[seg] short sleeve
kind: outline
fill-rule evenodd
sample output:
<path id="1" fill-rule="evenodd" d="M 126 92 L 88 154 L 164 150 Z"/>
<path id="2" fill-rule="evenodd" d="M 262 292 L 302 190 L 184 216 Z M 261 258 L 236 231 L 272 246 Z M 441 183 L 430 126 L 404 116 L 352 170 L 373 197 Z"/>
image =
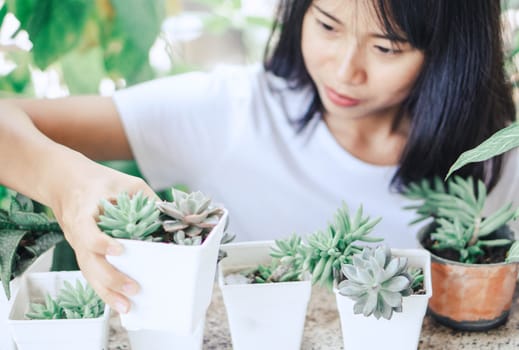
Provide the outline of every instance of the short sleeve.
<path id="1" fill-rule="evenodd" d="M 164 78 L 144 83 L 116 92 L 113 97 L 135 158 L 143 175 L 153 188 L 162 189 L 177 183 L 189 183 L 195 178 L 207 176 L 232 144 L 232 140 L 239 131 L 240 108 L 250 97 L 250 79 L 245 67 L 230 67 L 226 66 L 209 73 L 188 73 Z"/>

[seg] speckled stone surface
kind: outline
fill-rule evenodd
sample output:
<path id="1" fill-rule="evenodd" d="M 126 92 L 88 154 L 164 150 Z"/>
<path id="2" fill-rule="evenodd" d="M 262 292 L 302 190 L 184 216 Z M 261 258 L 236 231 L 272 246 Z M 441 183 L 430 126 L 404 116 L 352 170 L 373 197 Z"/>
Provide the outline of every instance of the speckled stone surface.
<path id="1" fill-rule="evenodd" d="M 506 324 L 496 329 L 484 333 L 476 332 L 464 332 L 456 331 L 438 324 L 428 316 L 424 318 L 418 350 L 483 349 L 488 350 L 519 349 L 519 288 L 516 289 L 510 316 Z M 336 309 L 335 296 L 331 293 L 319 288 L 314 288 L 308 309 L 302 345 L 302 350 L 343 349 L 339 316 Z M 203 350 L 219 350 L 232 349 L 231 340 L 223 301 L 219 288 L 215 286 L 212 302 L 208 310 L 205 328 Z M 120 325 L 117 315 L 113 314 L 110 321 L 110 331 L 109 350 L 131 349 L 124 329 Z M 150 349 L 154 348 L 150 343 Z"/>

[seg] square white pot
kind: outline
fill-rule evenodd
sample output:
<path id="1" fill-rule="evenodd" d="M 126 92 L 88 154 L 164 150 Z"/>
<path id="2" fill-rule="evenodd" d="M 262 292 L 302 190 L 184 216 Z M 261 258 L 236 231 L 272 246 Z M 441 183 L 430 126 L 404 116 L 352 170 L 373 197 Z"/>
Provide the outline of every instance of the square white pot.
<path id="1" fill-rule="evenodd" d="M 422 295 L 413 295 L 403 298 L 402 313 L 394 312 L 392 318 L 388 320 L 381 318 L 377 320 L 374 316 L 365 317 L 361 314 L 353 314 L 354 301 L 347 297 L 340 294 L 335 290 L 337 306 L 340 316 L 344 348 L 350 350 L 380 349 L 417 350 L 423 319 L 427 309 L 428 301 L 432 294 L 430 253 L 425 250 L 415 249 L 391 249 L 393 256 L 407 257 L 410 266 L 422 267 L 424 274 L 424 285 L 426 293 Z"/>
<path id="2" fill-rule="evenodd" d="M 205 322 L 205 316 L 200 322 L 193 334 L 183 335 L 179 335 L 173 332 L 167 331 L 145 330 L 127 331 L 128 336 L 132 350 L 146 350 L 150 349 L 152 344 L 153 350 L 201 350 L 202 348 Z"/>
<path id="3" fill-rule="evenodd" d="M 67 350 L 71 349 L 80 350 L 106 349 L 108 337 L 108 324 L 110 309 L 106 305 L 103 316 L 93 319 L 73 319 L 43 320 L 32 320 L 26 319 L 25 315 L 29 310 L 29 304 L 34 302 L 43 301 L 47 292 L 54 298 L 63 285 L 64 281 L 69 281 L 74 286 L 78 278 L 82 283 L 86 283 L 80 271 L 71 272 L 45 272 L 28 274 L 24 276 L 18 292 L 14 300 L 9 314 L 8 323 L 13 337 L 19 350 Z"/>
<path id="4" fill-rule="evenodd" d="M 311 283 L 309 279 L 304 281 L 258 284 L 237 284 L 227 285 L 224 281 L 225 274 L 261 264 L 269 264 L 271 260 L 270 253 L 270 247 L 274 245 L 274 241 L 264 241 L 260 242 L 247 242 L 222 245 L 222 250 L 227 251 L 227 256 L 219 263 L 218 272 L 218 279 L 228 317 L 233 346 L 234 350 L 250 350 L 281 349 L 285 350 L 300 349 L 304 327 L 307 308 L 311 293 Z"/>
<path id="5" fill-rule="evenodd" d="M 14 278 L 10 283 L 11 298 L 8 301 L 3 289 L 4 288 L 0 288 L 0 350 L 15 350 L 16 347 L 8 328 L 7 322 L 9 310 L 18 290 L 23 275 L 34 272 L 46 272 L 51 270 L 54 248 L 53 246 L 35 260 L 27 269 L 22 276 Z"/>
<path id="6" fill-rule="evenodd" d="M 119 256 L 107 256 L 108 261 L 118 269 L 136 281 L 140 284 L 140 293 L 130 298 L 132 304 L 129 312 L 120 315 L 122 326 L 129 330 L 139 330 L 143 329 L 173 332 L 179 335 L 188 335 L 193 334 L 204 317 L 211 300 L 220 243 L 229 212 L 225 211 L 219 223 L 215 226 L 201 246 L 189 246 L 132 240 L 118 239 L 124 245 L 124 253 Z"/>

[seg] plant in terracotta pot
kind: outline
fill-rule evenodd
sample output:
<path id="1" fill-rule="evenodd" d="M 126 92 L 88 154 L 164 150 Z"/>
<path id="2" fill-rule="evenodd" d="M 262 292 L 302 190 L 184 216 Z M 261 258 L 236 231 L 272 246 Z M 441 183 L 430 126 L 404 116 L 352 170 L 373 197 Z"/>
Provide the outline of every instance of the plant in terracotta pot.
<path id="1" fill-rule="evenodd" d="M 111 256 L 107 259 L 118 269 L 140 283 L 141 290 L 139 294 L 130 298 L 132 306 L 128 313 L 121 315 L 122 325 L 129 330 L 149 330 L 169 332 L 179 335 L 190 335 L 198 329 L 204 318 L 211 299 L 213 284 L 220 244 L 227 221 L 227 210 L 212 203 L 211 199 L 199 192 L 188 193 L 172 188 L 172 201 L 156 202 L 139 193 L 131 197 L 125 193 L 120 194 L 115 204 L 106 200 L 101 203 L 105 211 L 99 217 L 98 226 L 106 233 L 118 239 L 124 247 L 124 253 L 119 256 Z"/>
<path id="2" fill-rule="evenodd" d="M 382 240 L 370 236 L 372 230 L 381 219 L 370 220 L 369 216 L 364 216 L 362 207 L 351 217 L 345 205 L 337 211 L 334 223 L 329 225 L 325 231 L 318 231 L 308 237 L 303 255 L 305 256 L 303 267 L 312 273 L 312 281 L 334 291 L 341 322 L 344 346 L 347 349 L 375 349 L 390 344 L 399 349 L 416 349 L 427 304 L 432 292 L 430 277 L 430 255 L 426 251 L 413 249 L 391 250 L 384 246 L 366 248 L 365 243 L 374 243 Z M 377 333 L 377 337 L 370 336 Z"/>
<path id="3" fill-rule="evenodd" d="M 509 203 L 492 213 L 484 216 L 484 210 L 487 193 L 484 183 L 468 178 L 455 177 L 444 183 L 438 178 L 431 183 L 425 180 L 419 183 L 411 184 L 405 192 L 410 199 L 419 200 L 418 204 L 409 206 L 408 209 L 417 210 L 418 216 L 414 223 L 429 219 L 428 224 L 419 231 L 418 238 L 423 247 L 432 253 L 432 269 L 433 295 L 429 303 L 430 314 L 439 322 L 456 329 L 467 330 L 484 330 L 496 327 L 506 322 L 511 305 L 517 278 L 517 264 L 513 263 L 517 249 L 511 249 L 515 240 L 514 234 L 506 224 L 516 217 L 517 213 Z"/>
<path id="4" fill-rule="evenodd" d="M 304 326 L 307 307 L 311 292 L 311 284 L 308 274 L 303 274 L 302 263 L 304 258 L 301 254 L 301 237 L 294 235 L 286 239 L 274 241 L 250 242 L 227 244 L 221 247 L 226 251 L 227 255 L 218 265 L 218 279 L 228 317 L 233 346 L 237 350 L 243 349 L 249 350 L 273 348 L 286 349 L 300 349 Z"/>
<path id="5" fill-rule="evenodd" d="M 47 272 L 27 274 L 23 281 L 11 307 L 8 323 L 19 350 L 54 349 L 102 349 L 107 347 L 108 333 L 108 323 L 110 310 L 86 282 L 79 271 L 70 272 Z"/>
<path id="6" fill-rule="evenodd" d="M 19 194 L 13 194 L 8 202 L 8 207 L 0 210 L 0 279 L 4 288 L 0 295 L 0 349 L 14 350 L 14 344 L 8 332 L 6 323 L 10 304 L 18 289 L 22 274 L 29 272 L 49 271 L 52 263 L 52 253 L 54 245 L 64 240 L 61 229 L 56 221 L 43 214 L 34 212 L 34 204 L 30 199 Z"/>

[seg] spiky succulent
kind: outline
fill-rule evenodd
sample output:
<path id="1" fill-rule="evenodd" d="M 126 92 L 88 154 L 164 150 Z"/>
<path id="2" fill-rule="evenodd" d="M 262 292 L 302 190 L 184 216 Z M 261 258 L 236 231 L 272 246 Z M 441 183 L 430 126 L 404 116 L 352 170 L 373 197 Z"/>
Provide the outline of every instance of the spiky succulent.
<path id="1" fill-rule="evenodd" d="M 44 213 L 36 213 L 33 201 L 22 195 L 14 193 L 10 198 L 8 210 L 0 209 L 0 279 L 4 288 L 5 293 L 8 299 L 10 298 L 10 292 L 9 283 L 11 279 L 22 274 L 39 256 L 56 244 L 64 240 L 62 231 L 56 220 L 52 219 Z"/>
<path id="2" fill-rule="evenodd" d="M 238 274 L 232 274 L 226 277 L 226 283 L 230 284 L 239 283 L 269 283 L 295 281 L 302 280 L 304 255 L 302 255 L 302 245 L 301 238 L 295 234 L 286 239 L 276 240 L 275 245 L 271 247 L 270 254 L 272 259 L 269 265 L 261 265 L 242 271 Z"/>
<path id="3" fill-rule="evenodd" d="M 503 206 L 489 216 L 483 216 L 483 210 L 487 196 L 486 187 L 482 181 L 478 181 L 475 187 L 474 180 L 470 177 L 466 179 L 456 176 L 443 185 L 437 177 L 434 181 L 435 187 L 430 186 L 427 181 L 423 181 L 419 184 L 411 184 L 405 194 L 410 198 L 421 200 L 421 204 L 405 207 L 416 210 L 419 216 L 413 223 L 432 217 L 436 224 L 436 230 L 430 235 L 434 243 L 433 248 L 439 250 L 451 249 L 459 252 L 459 261 L 467 263 L 473 263 L 484 254 L 483 246 L 502 246 L 510 244 L 512 241 L 508 239 L 484 239 L 489 235 L 515 218 L 517 214 L 510 203 Z"/>
<path id="4" fill-rule="evenodd" d="M 171 235 L 174 243 L 186 245 L 198 245 L 202 243 L 211 231 L 218 223 L 223 213 L 223 209 L 217 206 L 212 205 L 211 198 L 207 197 L 201 192 L 186 193 L 178 189 L 172 188 L 172 195 L 173 201 L 169 202 L 165 201 L 157 203 L 158 208 L 162 214 L 160 218 L 163 230 Z"/>
<path id="5" fill-rule="evenodd" d="M 314 233 L 307 238 L 308 244 L 303 251 L 304 258 L 303 269 L 312 273 L 312 283 L 317 283 L 331 290 L 333 287 L 334 276 L 335 272 L 340 270 L 341 265 L 350 262 L 353 255 L 360 252 L 363 249 L 355 244 L 357 242 L 378 242 L 383 239 L 370 237 L 369 235 L 374 227 L 381 219 L 371 220 L 369 216 L 364 216 L 362 206 L 358 208 L 355 216 L 351 217 L 347 206 L 343 204 L 342 208 L 339 208 L 335 215 L 335 219 L 334 223 L 329 225 L 324 231 L 318 231 Z"/>
<path id="6" fill-rule="evenodd" d="M 355 301 L 353 310 L 355 314 L 363 314 L 367 316 L 373 315 L 377 320 L 381 317 L 390 320 L 394 312 L 401 312 L 403 297 L 412 294 L 412 287 L 413 281 L 411 276 L 406 272 L 407 266 L 407 258 L 403 257 L 392 257 L 390 249 L 386 246 L 379 246 L 375 248 L 366 247 L 361 253 L 353 256 L 351 264 L 344 264 L 341 269 L 346 279 L 340 282 L 338 286 L 340 294 L 351 298 Z"/>
<path id="7" fill-rule="evenodd" d="M 103 214 L 99 216 L 98 226 L 107 234 L 116 238 L 143 240 L 153 240 L 152 234 L 162 225 L 158 220 L 160 213 L 155 202 L 147 197 L 141 191 L 131 197 L 127 193 L 123 192 L 118 195 L 116 205 L 104 199 L 101 202 L 104 210 Z"/>
<path id="8" fill-rule="evenodd" d="M 96 318 L 100 316 L 104 313 L 104 303 L 89 285 L 83 285 L 78 279 L 74 287 L 70 282 L 65 281 L 63 286 L 58 293 L 57 297 L 54 299 L 48 294 L 45 295 L 45 304 L 35 303 L 31 303 L 29 312 L 25 316 L 30 319 L 77 319 Z"/>

